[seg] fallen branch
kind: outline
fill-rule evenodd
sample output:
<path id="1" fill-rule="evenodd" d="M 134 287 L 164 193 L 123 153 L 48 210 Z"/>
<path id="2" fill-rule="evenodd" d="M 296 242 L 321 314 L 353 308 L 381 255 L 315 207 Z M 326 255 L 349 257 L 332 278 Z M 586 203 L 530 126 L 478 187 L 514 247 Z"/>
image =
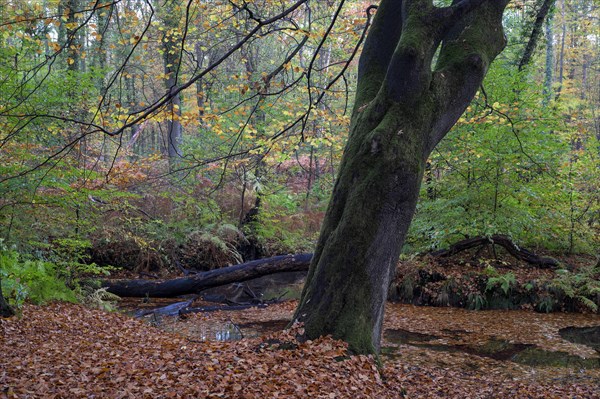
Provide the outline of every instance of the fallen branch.
<path id="1" fill-rule="evenodd" d="M 134 316 L 138 318 L 151 314 L 163 316 L 175 316 L 179 315 L 181 310 L 189 307 L 193 303 L 194 299 L 190 299 L 190 300 L 179 302 L 169 305 L 153 309 L 142 309 L 137 311 Z"/>
<path id="2" fill-rule="evenodd" d="M 447 249 L 431 252 L 430 255 L 437 257 L 448 257 L 469 249 L 490 244 L 494 245 L 498 245 L 506 249 L 508 253 L 517 259 L 521 260 L 539 267 L 555 267 L 559 266 L 559 262 L 556 259 L 548 257 L 542 257 L 524 248 L 517 246 L 508 236 L 502 235 L 493 235 L 489 237 L 478 237 L 466 239 L 458 242 L 452 245 Z"/>
<path id="3" fill-rule="evenodd" d="M 200 273 L 181 278 L 164 281 L 134 280 L 102 280 L 102 287 L 106 287 L 107 291 L 122 297 L 174 297 L 182 295 L 198 293 L 206 289 L 235 282 L 240 282 L 275 273 L 308 270 L 312 254 L 300 254 L 296 255 L 286 255 L 257 260 L 237 265 Z"/>

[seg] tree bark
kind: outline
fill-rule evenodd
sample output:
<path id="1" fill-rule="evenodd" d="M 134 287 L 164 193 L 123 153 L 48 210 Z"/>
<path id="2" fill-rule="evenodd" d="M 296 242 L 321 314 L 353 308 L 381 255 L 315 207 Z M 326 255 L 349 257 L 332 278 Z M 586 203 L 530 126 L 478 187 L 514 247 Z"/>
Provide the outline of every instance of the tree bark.
<path id="1" fill-rule="evenodd" d="M 544 85 L 543 93 L 544 97 L 543 104 L 546 106 L 551 102 L 553 92 L 552 87 L 554 78 L 553 74 L 554 70 L 554 49 L 553 20 L 552 15 L 546 19 L 545 29 L 546 43 L 545 74 Z"/>
<path id="2" fill-rule="evenodd" d="M 310 339 L 329 334 L 348 343 L 353 353 L 375 353 L 379 352 L 384 306 L 391 277 L 415 210 L 426 160 L 433 149 L 455 123 L 475 95 L 491 62 L 506 44 L 501 21 L 507 0 L 461 0 L 448 7 L 437 8 L 428 0 L 382 0 L 365 43 L 359 64 L 356 97 L 349 137 L 299 306 L 293 320 L 304 323 L 305 338 Z M 435 67 L 433 61 L 438 47 L 440 52 Z"/>
<path id="3" fill-rule="evenodd" d="M 241 282 L 273 273 L 308 270 L 309 265 L 312 254 L 300 254 L 296 255 L 285 255 L 253 261 L 242 264 L 200 273 L 187 277 L 164 281 L 134 280 L 106 280 L 102 282 L 102 286 L 107 288 L 107 291 L 122 297 L 174 297 L 189 294 L 193 294 L 209 288 L 236 282 Z"/>

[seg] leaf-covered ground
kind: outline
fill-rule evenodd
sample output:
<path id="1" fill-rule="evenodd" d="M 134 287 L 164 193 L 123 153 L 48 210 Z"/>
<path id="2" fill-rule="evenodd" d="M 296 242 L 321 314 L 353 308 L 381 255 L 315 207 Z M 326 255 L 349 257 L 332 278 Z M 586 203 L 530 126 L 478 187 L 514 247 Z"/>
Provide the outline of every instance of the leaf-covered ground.
<path id="1" fill-rule="evenodd" d="M 532 367 L 466 353 L 434 350 L 409 344 L 384 343 L 390 355 L 382 357 L 382 366 L 368 356 L 346 356 L 344 343 L 327 338 L 305 343 L 296 343 L 294 331 L 275 332 L 262 337 L 229 342 L 206 340 L 205 328 L 228 322 L 239 324 L 290 319 L 296 302 L 286 302 L 263 309 L 191 315 L 184 320 L 164 322 L 160 329 L 118 313 L 107 313 L 71 304 L 53 304 L 45 307 L 25 306 L 21 319 L 0 320 L 0 398 L 56 398 L 144 398 L 396 398 L 400 397 L 445 398 L 600 398 L 600 374 L 597 369 L 582 370 L 562 367 Z M 476 344 L 492 337 L 534 344 L 549 350 L 561 350 L 578 356 L 599 357 L 586 346 L 565 342 L 558 334 L 558 329 L 565 326 L 600 325 L 599 317 L 587 315 L 536 314 L 529 312 L 471 312 L 460 309 L 418 307 L 388 304 L 385 328 L 434 335 L 437 344 Z"/>

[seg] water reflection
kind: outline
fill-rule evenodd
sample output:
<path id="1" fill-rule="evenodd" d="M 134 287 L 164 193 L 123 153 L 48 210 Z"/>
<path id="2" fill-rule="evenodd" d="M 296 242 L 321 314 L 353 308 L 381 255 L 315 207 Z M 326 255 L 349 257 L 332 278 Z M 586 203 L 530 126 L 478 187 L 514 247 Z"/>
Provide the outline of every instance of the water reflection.
<path id="1" fill-rule="evenodd" d="M 383 336 L 387 342 L 398 345 L 409 345 L 439 351 L 454 353 L 466 353 L 477 356 L 490 358 L 501 361 L 510 361 L 520 364 L 531 366 L 542 366 L 565 367 L 585 369 L 600 369 L 600 358 L 585 358 L 560 351 L 549 351 L 532 344 L 514 343 L 504 339 L 491 338 L 484 342 L 477 344 L 468 343 L 452 344 L 441 343 L 440 336 L 418 333 L 400 329 L 386 329 Z M 561 330 L 561 336 L 570 341 L 592 346 L 597 335 L 600 327 L 588 328 L 571 328 Z M 396 357 L 401 350 L 394 347 L 386 347 L 381 350 L 385 356 Z M 457 336 L 460 335 L 457 329 Z"/>
<path id="2" fill-rule="evenodd" d="M 232 323 L 227 323 L 225 324 L 220 324 L 214 325 L 206 329 L 203 333 L 199 338 L 203 340 L 230 341 L 241 340 L 244 336 L 242 332 L 238 326 Z"/>

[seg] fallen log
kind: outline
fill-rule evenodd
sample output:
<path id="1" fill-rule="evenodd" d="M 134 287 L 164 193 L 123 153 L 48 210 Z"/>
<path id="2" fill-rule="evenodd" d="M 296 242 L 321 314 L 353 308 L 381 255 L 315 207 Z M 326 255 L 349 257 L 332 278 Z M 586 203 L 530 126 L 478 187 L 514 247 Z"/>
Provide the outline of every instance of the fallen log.
<path id="1" fill-rule="evenodd" d="M 299 254 L 297 255 L 285 255 L 262 259 L 232 266 L 199 273 L 185 277 L 165 281 L 133 280 L 104 280 L 100 283 L 109 292 L 122 297 L 174 297 L 189 294 L 194 294 L 206 289 L 235 282 L 240 282 L 275 273 L 295 271 L 307 271 L 313 254 Z"/>
<path id="2" fill-rule="evenodd" d="M 195 299 L 190 299 L 190 300 L 179 302 L 169 305 L 153 309 L 141 309 L 137 311 L 134 315 L 134 317 L 138 318 L 146 316 L 150 314 L 161 316 L 175 316 L 179 315 L 181 310 L 190 307 L 194 300 Z"/>
<path id="3" fill-rule="evenodd" d="M 502 247 L 515 258 L 543 268 L 548 267 L 558 267 L 559 263 L 556 259 L 549 257 L 544 257 L 536 255 L 535 253 L 517 245 L 507 236 L 503 235 L 493 235 L 489 237 L 478 237 L 466 239 L 453 244 L 449 248 L 431 252 L 430 255 L 437 257 L 448 257 L 469 249 L 490 244 L 494 245 L 498 245 Z"/>

